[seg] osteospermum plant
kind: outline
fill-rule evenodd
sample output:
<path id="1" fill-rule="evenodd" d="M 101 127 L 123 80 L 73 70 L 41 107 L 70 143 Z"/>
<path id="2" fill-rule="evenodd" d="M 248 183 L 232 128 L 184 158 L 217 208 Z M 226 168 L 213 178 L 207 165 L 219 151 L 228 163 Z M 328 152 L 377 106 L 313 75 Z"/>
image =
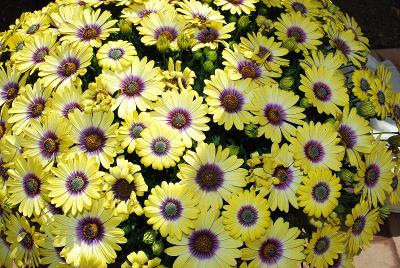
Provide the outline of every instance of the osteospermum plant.
<path id="1" fill-rule="evenodd" d="M 400 126 L 400 94 L 393 92 L 389 71 L 382 65 L 376 71 L 366 69 L 369 44 L 355 20 L 328 0 L 56 0 L 40 10 L 25 13 L 0 36 L 0 267 L 174 267 L 318 267 L 354 267 L 352 259 L 368 246 L 389 213 L 388 203 L 400 204 L 399 169 L 397 157 L 398 136 L 385 140 L 374 132 L 369 120 L 391 118 Z"/>

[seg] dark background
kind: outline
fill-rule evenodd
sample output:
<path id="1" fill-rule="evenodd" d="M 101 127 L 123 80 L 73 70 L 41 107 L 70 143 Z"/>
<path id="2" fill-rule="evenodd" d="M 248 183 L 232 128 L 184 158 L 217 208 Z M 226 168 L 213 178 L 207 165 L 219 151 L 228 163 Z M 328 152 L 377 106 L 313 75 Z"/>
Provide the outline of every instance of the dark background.
<path id="1" fill-rule="evenodd" d="M 341 7 L 340 8 L 356 18 L 366 36 L 370 39 L 371 48 L 389 48 L 400 47 L 400 0 L 333 0 L 333 3 Z M 39 9 L 52 1 L 48 0 L 0 0 L 0 31 L 6 30 L 10 24 L 13 24 L 16 18 L 18 18 L 23 11 L 31 11 Z"/>

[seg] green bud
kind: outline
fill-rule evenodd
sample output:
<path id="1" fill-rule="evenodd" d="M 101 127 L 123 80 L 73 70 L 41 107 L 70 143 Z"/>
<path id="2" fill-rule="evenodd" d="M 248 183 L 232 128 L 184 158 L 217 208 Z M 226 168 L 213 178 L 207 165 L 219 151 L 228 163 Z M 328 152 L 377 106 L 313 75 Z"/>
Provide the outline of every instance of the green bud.
<path id="1" fill-rule="evenodd" d="M 264 25 L 267 20 L 268 19 L 264 16 L 258 15 L 256 18 L 256 22 L 257 26 L 261 27 L 259 26 Z"/>
<path id="2" fill-rule="evenodd" d="M 253 138 L 257 137 L 258 133 L 258 126 L 254 124 L 249 124 L 244 127 L 244 131 L 247 136 L 251 138 Z"/>
<path id="3" fill-rule="evenodd" d="M 170 40 L 163 34 L 161 34 L 158 38 L 156 45 L 157 50 L 161 53 L 164 53 L 169 49 L 170 45 Z"/>
<path id="4" fill-rule="evenodd" d="M 215 135 L 211 137 L 211 143 L 216 144 L 214 145 L 219 145 L 220 143 L 220 136 Z"/>
<path id="5" fill-rule="evenodd" d="M 210 61 L 215 62 L 217 60 L 217 56 L 218 56 L 217 52 L 213 50 L 209 51 L 206 55 L 206 59 Z"/>
<path id="6" fill-rule="evenodd" d="M 235 15 L 231 15 L 228 17 L 228 21 L 229 23 L 233 22 L 237 22 L 237 17 Z"/>
<path id="7" fill-rule="evenodd" d="M 290 51 L 294 50 L 296 48 L 297 44 L 296 39 L 293 37 L 291 37 L 287 39 L 283 42 L 282 46 Z"/>
<path id="8" fill-rule="evenodd" d="M 193 57 L 196 61 L 198 61 L 202 60 L 203 56 L 203 53 L 202 52 L 198 50 L 199 51 L 194 52 Z"/>
<path id="9" fill-rule="evenodd" d="M 355 174 L 349 170 L 347 169 L 341 169 L 338 173 L 339 178 L 344 181 L 348 183 L 353 183 L 354 181 Z"/>
<path id="10" fill-rule="evenodd" d="M 149 230 L 145 232 L 143 236 L 143 242 L 146 244 L 153 244 L 156 238 L 156 231 L 152 230 Z"/>
<path id="11" fill-rule="evenodd" d="M 357 107 L 357 112 L 359 115 L 367 118 L 372 117 L 376 114 L 375 108 L 373 103 L 369 101 L 364 101 L 358 106 Z"/>
<path id="12" fill-rule="evenodd" d="M 120 32 L 125 35 L 127 35 L 131 34 L 132 29 L 132 25 L 130 21 L 129 20 L 121 19 L 118 24 L 119 26 Z"/>
<path id="13" fill-rule="evenodd" d="M 332 13 L 336 13 L 339 9 L 337 6 L 332 3 L 329 3 L 328 7 L 328 11 Z"/>
<path id="14" fill-rule="evenodd" d="M 287 76 L 285 77 L 284 77 L 280 80 L 279 85 L 282 89 L 287 90 L 288 90 L 293 86 L 294 82 L 294 78 L 291 76 Z"/>
<path id="15" fill-rule="evenodd" d="M 204 71 L 208 73 L 212 73 L 214 71 L 215 67 L 213 62 L 208 60 L 204 62 L 203 65 Z"/>
<path id="16" fill-rule="evenodd" d="M 328 123 L 334 125 L 336 122 L 335 118 L 327 118 L 329 119 L 325 120 L 325 123 Z"/>
<path id="17" fill-rule="evenodd" d="M 342 215 L 340 214 L 344 214 L 346 210 L 345 206 L 344 206 L 340 204 L 336 207 L 336 210 L 337 214 Z"/>
<path id="18" fill-rule="evenodd" d="M 125 225 L 122 227 L 122 231 L 123 230 L 125 235 L 129 234 L 131 230 L 131 227 L 129 225 Z"/>
<path id="19" fill-rule="evenodd" d="M 308 108 L 312 105 L 309 103 L 307 98 L 303 98 L 301 99 L 300 100 L 300 107 L 307 109 Z"/>
<path id="20" fill-rule="evenodd" d="M 266 16 L 264 15 L 267 15 L 268 11 L 269 10 L 265 7 L 261 7 L 257 9 L 258 13 L 258 14 Z"/>
<path id="21" fill-rule="evenodd" d="M 152 245 L 151 247 L 154 255 L 160 255 L 164 250 L 164 243 L 163 245 L 162 241 L 155 241 Z"/>
<path id="22" fill-rule="evenodd" d="M 231 145 L 228 146 L 229 150 L 229 154 L 232 156 L 234 155 L 238 155 L 238 154 L 240 151 L 240 147 L 236 145 L 231 144 Z"/>
<path id="23" fill-rule="evenodd" d="M 391 210 L 389 205 L 385 204 L 384 206 L 378 209 L 379 211 L 380 217 L 383 219 L 385 219 L 389 217 Z"/>
<path id="24" fill-rule="evenodd" d="M 389 144 L 394 147 L 400 147 L 400 135 L 395 135 L 388 138 L 388 140 Z"/>
<path id="25" fill-rule="evenodd" d="M 211 51 L 212 50 L 208 47 L 204 47 L 203 50 L 203 54 L 205 55 Z"/>
<path id="26" fill-rule="evenodd" d="M 243 16 L 241 16 L 238 21 L 238 26 L 240 29 L 244 29 L 245 28 L 250 24 L 250 20 L 249 16 L 245 15 Z"/>
<path id="27" fill-rule="evenodd" d="M 177 39 L 177 43 L 179 48 L 182 50 L 186 50 L 191 48 L 192 46 L 193 41 L 189 35 L 184 34 L 180 34 Z"/>

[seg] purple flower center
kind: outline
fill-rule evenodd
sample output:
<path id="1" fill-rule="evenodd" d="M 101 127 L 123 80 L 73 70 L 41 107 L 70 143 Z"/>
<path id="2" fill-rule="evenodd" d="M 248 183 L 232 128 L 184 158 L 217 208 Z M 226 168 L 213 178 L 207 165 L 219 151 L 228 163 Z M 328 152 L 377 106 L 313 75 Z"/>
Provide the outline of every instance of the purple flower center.
<path id="1" fill-rule="evenodd" d="M 92 244 L 101 242 L 105 234 L 105 230 L 103 222 L 98 218 L 96 217 L 87 216 L 79 220 L 76 227 L 76 234 L 80 242 L 83 242 L 88 245 L 92 245 Z"/>
<path id="2" fill-rule="evenodd" d="M 108 57 L 114 59 L 112 60 L 117 60 L 121 58 L 125 53 L 125 51 L 121 48 L 111 48 L 108 53 Z"/>
<path id="3" fill-rule="evenodd" d="M 134 183 L 129 183 L 127 180 L 123 179 L 118 179 L 112 186 L 112 190 L 114 193 L 115 198 L 116 198 L 122 201 L 127 201 L 129 200 L 134 189 Z"/>
<path id="4" fill-rule="evenodd" d="M 332 94 L 330 87 L 326 84 L 322 82 L 317 82 L 313 84 L 313 92 L 315 97 L 319 100 L 323 102 L 326 102 L 331 100 Z"/>
<path id="5" fill-rule="evenodd" d="M 379 166 L 375 164 L 371 164 L 367 166 L 365 173 L 365 181 L 364 179 L 365 185 L 369 188 L 370 188 L 374 187 L 377 183 L 380 177 L 381 172 Z"/>
<path id="6" fill-rule="evenodd" d="M 131 76 L 124 79 L 121 84 L 122 94 L 123 94 L 128 97 L 134 98 L 138 96 L 140 96 L 144 89 L 145 85 L 143 80 L 139 77 L 133 76 Z"/>
<path id="7" fill-rule="evenodd" d="M 356 133 L 353 129 L 346 125 L 342 124 L 339 128 L 338 131 L 341 137 L 341 141 L 344 146 L 349 149 L 353 149 L 357 142 L 357 137 Z"/>
<path id="8" fill-rule="evenodd" d="M 76 58 L 67 58 L 63 60 L 62 61 L 58 67 L 58 69 L 57 71 L 59 76 L 65 78 L 69 77 L 74 74 L 76 73 L 80 66 L 80 60 Z"/>
<path id="9" fill-rule="evenodd" d="M 41 193 L 41 187 L 42 183 L 41 181 L 36 175 L 32 173 L 27 173 L 23 178 L 23 188 L 25 192 L 25 193 L 28 197 L 33 198 L 37 196 Z"/>
<path id="10" fill-rule="evenodd" d="M 197 172 L 195 180 L 196 182 L 203 191 L 210 192 L 214 192 L 218 190 L 222 185 L 224 180 L 224 174 L 220 167 L 217 165 L 212 163 L 208 163 L 203 165 L 202 165 Z"/>
<path id="11" fill-rule="evenodd" d="M 18 95 L 20 87 L 18 83 L 16 82 L 9 82 L 3 86 L 1 93 L 1 97 L 6 100 L 11 101 L 15 99 Z"/>
<path id="12" fill-rule="evenodd" d="M 170 150 L 170 143 L 168 139 L 164 137 L 158 137 L 152 140 L 151 147 L 153 153 L 158 156 L 164 156 L 168 154 Z"/>
<path id="13" fill-rule="evenodd" d="M 284 119 L 286 119 L 286 114 L 282 106 L 278 104 L 267 104 L 264 108 L 264 115 L 268 120 L 269 123 L 275 126 L 281 126 L 283 123 Z"/>
<path id="14" fill-rule="evenodd" d="M 218 40 L 219 35 L 218 31 L 213 28 L 205 28 L 198 32 L 197 36 L 197 40 L 198 40 L 202 43 L 207 43 L 215 41 L 217 38 Z"/>
<path id="15" fill-rule="evenodd" d="M 166 198 L 162 203 L 160 206 L 160 210 L 163 217 L 163 218 L 168 220 L 169 221 L 174 221 L 180 218 L 182 214 L 183 208 L 183 207 L 180 201 L 176 199 L 172 198 Z"/>
<path id="16" fill-rule="evenodd" d="M 260 77 L 261 75 L 261 71 L 260 66 L 259 66 L 255 63 L 249 60 L 244 60 L 239 63 L 237 69 L 244 79 L 247 78 L 256 79 Z"/>
<path id="17" fill-rule="evenodd" d="M 276 188 L 280 190 L 284 190 L 288 188 L 291 184 L 293 180 L 293 176 L 292 171 L 288 168 L 284 167 L 283 165 L 279 165 L 274 169 L 273 176 L 279 179 L 279 183 L 278 184 L 274 184 L 274 188 Z"/>
<path id="18" fill-rule="evenodd" d="M 243 0 L 227 0 L 227 2 L 231 3 L 233 5 L 241 5 L 243 2 Z"/>
<path id="19" fill-rule="evenodd" d="M 320 143 L 314 140 L 309 140 L 304 146 L 304 153 L 307 159 L 312 162 L 314 163 L 318 163 L 322 161 L 324 157 L 325 154 L 324 149 Z"/>
<path id="20" fill-rule="evenodd" d="M 203 229 L 201 230 L 193 231 L 189 237 L 188 244 L 191 255 L 201 260 L 213 258 L 220 245 L 219 246 L 219 241 L 217 235 L 208 229 Z"/>
<path id="21" fill-rule="evenodd" d="M 40 149 L 42 156 L 43 156 L 47 159 L 53 158 L 59 152 L 60 146 L 60 142 L 57 136 L 54 132 L 50 131 L 47 131 L 41 138 L 39 142 Z"/>
<path id="22" fill-rule="evenodd" d="M 185 109 L 179 108 L 173 109 L 175 110 L 170 111 L 167 117 L 168 124 L 172 126 L 174 128 L 179 130 L 184 129 L 185 129 L 191 126 L 192 119 L 190 113 Z"/>
<path id="23" fill-rule="evenodd" d="M 35 119 L 40 117 L 45 108 L 45 100 L 42 98 L 36 98 L 38 99 L 34 99 L 29 105 L 27 110 L 28 116 L 29 118 L 33 118 Z"/>
<path id="24" fill-rule="evenodd" d="M 132 139 L 136 139 L 140 137 L 141 132 L 144 130 L 145 126 L 143 123 L 133 123 L 131 126 L 130 131 L 129 129 L 129 134 Z"/>
<path id="25" fill-rule="evenodd" d="M 307 35 L 306 34 L 304 30 L 301 27 L 297 26 L 292 26 L 287 29 L 287 33 L 286 33 L 289 38 L 292 37 L 294 38 L 297 43 L 304 43 L 306 40 Z"/>
<path id="26" fill-rule="evenodd" d="M 241 207 L 237 214 L 237 217 L 241 225 L 246 227 L 250 227 L 254 225 L 257 222 L 258 218 L 258 214 L 257 210 L 254 206 L 248 205 L 246 205 Z"/>
<path id="27" fill-rule="evenodd" d="M 81 193 L 86 190 L 87 187 L 89 183 L 89 180 L 87 176 L 84 172 L 80 171 L 74 171 L 67 177 L 66 182 L 66 187 L 70 194 L 76 195 Z"/>
<path id="28" fill-rule="evenodd" d="M 365 227 L 366 223 L 366 219 L 364 215 L 359 215 L 354 221 L 352 228 L 352 233 L 357 236 L 361 234 L 363 231 Z"/>
<path id="29" fill-rule="evenodd" d="M 2 160 L 4 159 L 0 158 L 0 177 L 5 181 L 7 181 L 9 177 L 8 173 L 8 169 L 10 169 L 5 166 L 6 163 Z"/>
<path id="30" fill-rule="evenodd" d="M 360 87 L 362 91 L 367 92 L 368 92 L 369 88 L 370 90 L 370 85 L 367 79 L 363 78 L 361 78 L 360 81 Z"/>
<path id="31" fill-rule="evenodd" d="M 80 37 L 82 41 L 88 41 L 96 38 L 100 35 L 101 31 L 101 29 L 98 25 L 94 24 L 90 25 L 87 25 L 79 30 L 78 32 L 78 36 Z"/>
<path id="32" fill-rule="evenodd" d="M 80 146 L 83 151 L 91 153 L 99 153 L 103 151 L 107 139 L 104 132 L 101 128 L 94 127 L 90 127 L 85 129 L 84 129 L 81 134 L 79 140 Z"/>
<path id="33" fill-rule="evenodd" d="M 341 267 L 342 262 L 343 254 L 337 254 L 339 255 L 337 259 L 333 260 L 333 264 L 330 266 L 327 267 L 331 268 L 337 268 Z"/>
<path id="34" fill-rule="evenodd" d="M 197 18 L 201 21 L 200 22 L 204 23 L 208 21 L 208 18 L 206 14 L 198 13 L 192 13 L 193 18 Z"/>
<path id="35" fill-rule="evenodd" d="M 263 46 L 260 46 L 257 54 L 256 54 L 259 58 L 263 58 L 268 52 L 269 54 L 266 60 L 267 62 L 271 62 L 273 60 L 273 56 L 271 51 L 267 48 Z"/>
<path id="36" fill-rule="evenodd" d="M 46 47 L 43 47 L 39 48 L 33 53 L 32 58 L 33 60 L 36 64 L 44 61 L 45 56 L 48 55 L 49 51 L 50 50 Z"/>
<path id="37" fill-rule="evenodd" d="M 384 92 L 381 90 L 379 90 L 377 94 L 377 98 L 378 102 L 382 107 L 385 103 L 385 99 L 386 100 Z"/>
<path id="38" fill-rule="evenodd" d="M 167 26 L 163 26 L 159 28 L 155 31 L 155 39 L 158 40 L 161 35 L 165 36 L 169 41 L 172 41 L 176 39 L 178 35 L 178 34 L 175 28 Z"/>
<path id="39" fill-rule="evenodd" d="M 303 3 L 297 2 L 293 2 L 291 5 L 291 6 L 293 9 L 293 10 L 297 12 L 298 11 L 299 11 L 303 14 L 306 14 L 307 13 L 307 9 L 305 5 Z"/>
<path id="40" fill-rule="evenodd" d="M 395 190 L 396 192 L 398 185 L 398 177 L 399 176 L 395 175 L 392 180 L 391 186 L 394 192 Z"/>
<path id="41" fill-rule="evenodd" d="M 48 204 L 49 210 L 53 215 L 63 215 L 63 211 L 62 211 L 61 207 L 57 207 L 53 204 L 50 203 Z"/>
<path id="42" fill-rule="evenodd" d="M 244 98 L 243 94 L 239 91 L 235 89 L 224 89 L 221 93 L 219 97 L 219 98 L 221 105 L 226 112 L 231 113 L 236 113 L 242 110 L 242 108 L 244 104 Z"/>
<path id="43" fill-rule="evenodd" d="M 41 25 L 37 23 L 32 25 L 27 29 L 26 33 L 29 34 L 33 34 L 39 30 L 40 26 Z"/>
<path id="44" fill-rule="evenodd" d="M 272 238 L 268 238 L 267 240 L 262 243 L 258 251 L 260 259 L 262 262 L 268 265 L 273 265 L 279 262 L 283 255 L 284 249 L 282 244 L 279 240 Z"/>
<path id="45" fill-rule="evenodd" d="M 156 10 L 148 9 L 144 9 L 136 14 L 139 16 L 137 17 L 142 18 L 152 13 L 157 13 L 157 11 Z"/>
<path id="46" fill-rule="evenodd" d="M 312 196 L 315 201 L 319 203 L 323 203 L 327 201 L 329 198 L 331 190 L 328 184 L 324 182 L 320 182 L 316 184 L 315 184 L 312 189 Z"/>
<path id="47" fill-rule="evenodd" d="M 321 236 L 316 242 L 314 246 L 314 251 L 316 255 L 322 255 L 322 254 L 326 253 L 330 246 L 330 240 L 328 237 L 324 236 Z"/>
<path id="48" fill-rule="evenodd" d="M 24 229 L 21 229 L 19 233 L 20 234 L 24 233 L 22 234 L 24 235 L 23 239 L 20 242 L 21 246 L 27 250 L 32 250 L 34 245 L 34 241 L 32 236 L 29 232 L 28 234 Z"/>
<path id="49" fill-rule="evenodd" d="M 345 56 L 349 55 L 351 53 L 351 49 L 347 43 L 342 39 L 338 37 L 333 40 L 333 41 L 337 49 L 341 51 Z"/>
<path id="50" fill-rule="evenodd" d="M 68 114 L 73 112 L 76 109 L 83 111 L 83 109 L 80 104 L 79 104 L 76 102 L 71 102 L 67 104 L 62 108 L 61 113 L 65 118 L 68 118 Z"/>

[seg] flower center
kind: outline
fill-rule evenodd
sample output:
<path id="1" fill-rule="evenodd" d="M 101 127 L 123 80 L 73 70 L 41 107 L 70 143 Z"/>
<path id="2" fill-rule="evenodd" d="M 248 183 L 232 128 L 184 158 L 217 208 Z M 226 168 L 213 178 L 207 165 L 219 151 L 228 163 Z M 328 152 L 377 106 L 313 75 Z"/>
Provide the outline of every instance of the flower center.
<path id="1" fill-rule="evenodd" d="M 287 29 L 287 36 L 290 37 L 288 38 L 293 37 L 297 43 L 304 43 L 306 40 L 306 34 L 302 28 L 298 26 L 292 26 Z"/>
<path id="2" fill-rule="evenodd" d="M 267 62 L 271 62 L 273 59 L 273 57 L 271 51 L 267 48 L 263 46 L 260 46 L 258 49 L 258 51 L 256 55 L 258 56 L 256 57 L 263 58 L 268 52 L 269 54 L 266 60 Z"/>
<path id="3" fill-rule="evenodd" d="M 82 107 L 76 102 L 71 102 L 67 104 L 63 107 L 63 108 L 61 112 L 61 113 L 64 117 L 68 118 L 68 114 L 73 112 L 76 108 L 77 109 L 81 111 L 83 111 Z"/>
<path id="4" fill-rule="evenodd" d="M 292 177 L 291 170 L 290 170 L 282 165 L 279 165 L 274 169 L 273 176 L 279 179 L 279 183 L 274 185 L 274 188 L 282 189 L 286 189 L 290 184 L 292 180 Z"/>
<path id="5" fill-rule="evenodd" d="M 235 113 L 240 112 L 244 104 L 244 100 L 242 94 L 238 91 L 234 89 L 225 89 L 221 94 L 219 99 L 222 107 L 223 107 L 226 112 L 231 113 Z"/>
<path id="6" fill-rule="evenodd" d="M 133 183 L 129 183 L 127 180 L 123 179 L 119 179 L 114 183 L 112 187 L 112 191 L 114 192 L 114 196 L 118 199 L 122 201 L 126 201 L 129 200 L 134 189 L 134 185 Z"/>
<path id="7" fill-rule="evenodd" d="M 140 137 L 141 132 L 143 131 L 145 127 L 143 123 L 134 123 L 131 125 L 130 132 L 130 137 L 134 139 L 138 139 L 136 138 Z"/>
<path id="8" fill-rule="evenodd" d="M 95 134 L 91 134 L 87 136 L 85 140 L 85 144 L 86 148 L 90 151 L 94 151 L 100 148 L 102 143 L 101 141 L 101 137 L 99 135 Z"/>
<path id="9" fill-rule="evenodd" d="M 83 232 L 86 237 L 86 238 L 91 239 L 96 238 L 98 236 L 99 232 L 99 228 L 97 224 L 93 223 L 87 223 L 83 228 Z"/>
<path id="10" fill-rule="evenodd" d="M 254 62 L 250 61 L 246 61 L 239 63 L 238 70 L 238 71 L 242 76 L 244 78 L 250 78 L 254 79 L 259 77 L 260 76 L 260 72 L 259 68 Z"/>
<path id="11" fill-rule="evenodd" d="M 239 5 L 243 3 L 243 0 L 227 0 L 227 2 L 231 3 L 233 5 Z"/>
<path id="12" fill-rule="evenodd" d="M 86 217 L 79 220 L 76 229 L 78 238 L 87 244 L 92 244 L 92 243 L 101 241 L 104 236 L 105 229 L 103 223 L 98 218 L 92 217 L 88 216 L 90 217 Z"/>
<path id="13" fill-rule="evenodd" d="M 381 90 L 379 90 L 377 94 L 377 96 L 378 102 L 381 106 L 385 104 L 385 95 L 383 91 Z"/>
<path id="14" fill-rule="evenodd" d="M 207 43 L 212 42 L 217 39 L 218 39 L 219 34 L 217 33 L 219 32 L 212 28 L 204 28 L 204 29 L 200 31 L 197 35 L 197 39 L 202 43 Z"/>
<path id="15" fill-rule="evenodd" d="M 124 54 L 124 50 L 120 48 L 114 48 L 110 49 L 110 50 L 108 54 L 109 57 L 115 60 L 117 60 L 121 58 Z"/>
<path id="16" fill-rule="evenodd" d="M 283 254 L 283 250 L 281 242 L 275 239 L 271 238 L 270 238 L 262 243 L 259 251 L 259 255 L 262 262 L 268 264 L 272 265 L 278 263 L 281 258 L 282 258 Z"/>
<path id="17" fill-rule="evenodd" d="M 256 209 L 252 206 L 249 205 L 241 207 L 241 208 L 238 212 L 237 216 L 241 225 L 248 227 L 253 226 L 257 221 L 258 217 L 258 213 Z"/>
<path id="18" fill-rule="evenodd" d="M 274 104 L 267 104 L 264 109 L 264 116 L 268 119 L 269 123 L 275 126 L 279 126 L 282 125 L 283 121 L 285 118 L 285 113 L 283 109 L 280 105 Z"/>
<path id="19" fill-rule="evenodd" d="M 41 190 L 41 186 L 42 182 L 41 181 L 36 175 L 32 173 L 29 173 L 25 175 L 23 179 L 23 187 L 25 192 L 27 196 L 31 198 L 35 197 L 40 194 Z"/>
<path id="20" fill-rule="evenodd" d="M 37 118 L 41 116 L 43 111 L 44 111 L 45 105 L 45 101 L 42 99 L 36 99 L 31 103 L 29 108 L 28 109 L 28 113 L 30 118 Z"/>
<path id="21" fill-rule="evenodd" d="M 293 2 L 291 5 L 291 6 L 293 9 L 293 10 L 297 12 L 298 11 L 299 11 L 303 14 L 306 14 L 307 13 L 307 9 L 304 4 L 297 2 Z"/>
<path id="22" fill-rule="evenodd" d="M 159 137 L 155 139 L 154 139 L 152 143 L 152 152 L 158 156 L 163 156 L 167 154 L 169 152 L 170 148 L 170 144 L 168 140 L 164 137 Z"/>
<path id="23" fill-rule="evenodd" d="M 165 26 L 158 28 L 155 32 L 155 39 L 158 40 L 160 36 L 164 36 L 170 41 L 171 41 L 175 40 L 178 34 L 176 30 L 172 27 Z"/>
<path id="24" fill-rule="evenodd" d="M 174 110 L 170 112 L 167 118 L 168 123 L 174 128 L 179 130 L 182 129 L 183 129 L 191 125 L 191 119 L 190 114 L 186 110 L 179 108 L 178 109 L 174 109 Z"/>
<path id="25" fill-rule="evenodd" d="M 122 93 L 129 97 L 135 97 L 140 95 L 140 94 L 144 89 L 144 84 L 142 80 L 140 78 L 136 77 L 129 77 L 127 80 L 122 83 Z"/>
<path id="26" fill-rule="evenodd" d="M 10 101 L 15 99 L 17 96 L 20 88 L 18 83 L 14 82 L 9 82 L 11 83 L 6 84 L 3 89 L 2 96 L 8 100 Z"/>
<path id="27" fill-rule="evenodd" d="M 367 79 L 363 78 L 361 78 L 360 83 L 360 87 L 364 92 L 368 92 L 369 88 L 370 90 L 370 85 Z"/>
<path id="28" fill-rule="evenodd" d="M 33 34 L 39 30 L 40 26 L 40 24 L 34 24 L 30 26 L 26 32 L 28 34 Z"/>
<path id="29" fill-rule="evenodd" d="M 216 251 L 219 247 L 219 243 L 218 239 L 214 233 L 207 229 L 208 230 L 201 230 L 192 232 L 191 236 L 189 238 L 189 249 L 192 254 L 196 257 L 200 259 L 209 259 L 213 257 L 214 257 Z"/>
<path id="30" fill-rule="evenodd" d="M 78 67 L 77 64 L 71 61 L 68 61 L 63 64 L 62 64 L 60 68 L 61 70 L 62 75 L 66 77 L 73 75 L 77 70 Z"/>
<path id="31" fill-rule="evenodd" d="M 177 219 L 181 216 L 183 208 L 181 203 L 179 200 L 171 198 L 168 198 L 164 200 L 165 201 L 161 204 L 160 208 L 162 216 L 166 219 L 170 221 L 178 220 Z"/>
<path id="32" fill-rule="evenodd" d="M 377 183 L 379 179 L 380 175 L 380 169 L 378 165 L 374 164 L 370 164 L 366 169 L 365 174 L 365 181 L 364 181 L 367 187 L 371 188 L 375 186 Z"/>
<path id="33" fill-rule="evenodd" d="M 341 142 L 346 148 L 351 149 L 354 147 L 357 141 L 357 137 L 355 131 L 346 125 L 341 125 L 338 130 L 339 133 L 341 137 Z"/>
<path id="34" fill-rule="evenodd" d="M 361 215 L 354 220 L 354 222 L 352 228 L 352 233 L 357 236 L 361 234 L 365 228 L 366 222 L 365 216 Z"/>
<path id="35" fill-rule="evenodd" d="M 304 147 L 304 152 L 307 159 L 314 163 L 318 163 L 318 162 L 322 161 L 323 158 L 325 153 L 323 148 L 321 144 L 319 142 L 312 140 L 311 140 L 307 142 Z"/>
<path id="36" fill-rule="evenodd" d="M 330 195 L 330 190 L 329 186 L 326 183 L 322 182 L 318 182 L 312 189 L 312 195 L 314 200 L 319 203 L 323 203 L 328 200 L 328 199 Z"/>
<path id="37" fill-rule="evenodd" d="M 324 236 L 325 237 L 320 237 L 315 244 L 314 249 L 315 254 L 319 255 L 323 254 L 328 250 L 330 245 L 330 241 L 329 238 Z"/>
<path id="38" fill-rule="evenodd" d="M 89 127 L 82 132 L 79 142 L 80 142 L 81 149 L 86 152 L 92 153 L 93 152 L 98 152 L 103 151 L 107 139 L 102 129 L 93 127 Z"/>
<path id="39" fill-rule="evenodd" d="M 202 166 L 201 166 L 197 172 L 195 180 L 201 189 L 208 192 L 215 191 L 221 187 L 223 183 L 223 172 L 220 168 L 220 167 L 214 164 L 210 164 L 208 163 Z"/>
<path id="40" fill-rule="evenodd" d="M 80 30 L 80 33 L 79 33 L 82 40 L 91 40 L 97 38 L 100 32 L 98 27 L 94 25 L 88 25 L 86 26 Z"/>
<path id="41" fill-rule="evenodd" d="M 24 235 L 24 237 L 20 242 L 20 243 L 25 249 L 30 250 L 32 249 L 34 245 L 34 241 L 32 235 L 29 233 L 24 232 L 26 231 L 23 231 L 19 233 L 25 233 Z"/>
<path id="42" fill-rule="evenodd" d="M 67 189 L 68 189 L 70 193 L 77 194 L 83 192 L 87 187 L 89 183 L 89 182 L 88 178 L 84 172 L 78 171 L 74 171 L 74 172 L 70 174 L 68 178 L 66 179 Z"/>
<path id="43" fill-rule="evenodd" d="M 341 51 L 345 56 L 349 55 L 351 52 L 351 50 L 349 46 L 346 42 L 347 41 L 341 40 L 343 39 L 336 37 L 333 41 L 337 49 Z"/>
<path id="44" fill-rule="evenodd" d="M 45 56 L 48 55 L 49 49 L 46 47 L 42 47 L 44 48 L 39 48 L 33 55 L 33 59 L 35 63 L 39 63 L 44 61 Z"/>
<path id="45" fill-rule="evenodd" d="M 316 82 L 315 84 L 314 82 L 313 88 L 314 96 L 319 100 L 323 102 L 329 101 L 331 98 L 331 90 L 329 86 L 324 83 L 320 82 Z"/>

